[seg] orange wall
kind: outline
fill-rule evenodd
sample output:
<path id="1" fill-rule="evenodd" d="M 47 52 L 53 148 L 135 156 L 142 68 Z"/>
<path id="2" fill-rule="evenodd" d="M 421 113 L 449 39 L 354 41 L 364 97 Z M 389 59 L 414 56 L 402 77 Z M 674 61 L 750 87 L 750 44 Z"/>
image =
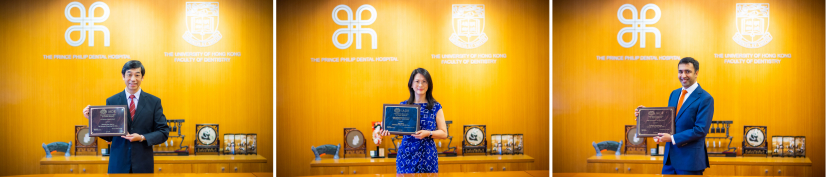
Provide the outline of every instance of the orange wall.
<path id="1" fill-rule="evenodd" d="M 65 7 L 72 1 L 66 0 L 49 1 L 0 1 L 0 15 L 4 18 L 0 32 L 2 56 L 0 63 L 0 132 L 0 139 L 5 145 L 0 148 L 0 175 L 39 174 L 39 160 L 46 155 L 40 144 L 61 141 L 74 141 L 74 125 L 87 125 L 87 120 L 81 116 L 81 110 L 87 105 L 104 105 L 106 98 L 124 90 L 125 86 L 120 74 L 121 67 L 128 59 L 76 60 L 43 59 L 43 55 L 126 54 L 144 64 L 146 72 L 142 85 L 142 90 L 162 98 L 166 119 L 185 119 L 183 133 L 187 137 L 185 145 L 192 145 L 195 123 L 220 123 L 220 133 L 257 133 L 260 142 L 259 153 L 272 163 L 273 158 L 272 135 L 273 99 L 272 36 L 272 1 L 229 1 L 219 0 L 219 24 L 217 28 L 224 37 L 212 46 L 196 47 L 186 42 L 182 37 L 186 30 L 185 15 L 185 1 L 116 1 L 102 0 L 110 7 L 110 16 L 106 21 L 95 24 L 106 26 L 110 31 L 111 46 L 103 46 L 103 32 L 95 32 L 95 47 L 88 46 L 89 39 L 78 47 L 71 47 L 64 39 L 66 29 L 79 23 L 68 22 L 64 14 Z M 230 57 L 230 62 L 192 63 L 175 62 L 173 57 L 165 57 L 163 52 L 240 52 L 242 56 Z M 96 1 L 79 0 L 87 10 Z M 71 39 L 79 39 L 79 32 L 72 32 Z M 78 9 L 72 9 L 71 15 L 80 16 Z M 103 9 L 96 9 L 99 17 Z"/>
<path id="2" fill-rule="evenodd" d="M 279 176 L 311 175 L 309 163 L 314 157 L 309 147 L 327 144 L 339 144 L 343 142 L 343 127 L 355 127 L 369 136 L 371 132 L 370 121 L 380 121 L 380 105 L 387 103 L 399 103 L 409 97 L 406 85 L 411 71 L 419 66 L 432 72 L 435 99 L 443 105 L 446 120 L 454 120 L 449 133 L 454 136 L 452 146 L 461 147 L 462 125 L 475 124 L 487 124 L 487 134 L 525 133 L 525 154 L 535 158 L 535 169 L 547 169 L 549 161 L 548 136 L 549 106 L 548 89 L 548 3 L 541 1 L 372 1 L 348 0 L 344 1 L 298 1 L 278 2 L 277 13 L 277 102 L 277 170 Z M 367 3 L 376 8 L 377 17 L 375 23 L 361 27 L 374 29 L 377 34 L 377 49 L 371 49 L 371 35 L 362 36 L 362 49 L 356 49 L 355 44 L 346 49 L 338 49 L 331 42 L 334 30 L 346 27 L 335 24 L 331 18 L 333 8 L 342 3 L 354 10 Z M 486 12 L 484 31 L 490 39 L 484 44 L 474 49 L 459 48 L 448 40 L 452 32 L 451 4 L 484 4 Z M 432 59 L 430 54 L 458 54 L 480 53 L 507 54 L 507 58 L 499 58 L 495 64 L 442 64 L 440 59 Z M 328 57 L 396 57 L 398 62 L 311 62 L 311 58 Z M 385 138 L 383 148 L 391 147 L 390 138 Z M 347 39 L 344 35 L 338 38 L 342 43 Z M 364 19 L 368 19 L 370 13 L 365 13 Z M 371 142 L 368 148 L 376 148 Z M 346 18 L 341 11 L 340 18 Z M 444 147 L 448 141 L 442 140 Z"/>
<path id="3" fill-rule="evenodd" d="M 624 125 L 635 125 L 632 111 L 637 105 L 656 106 L 666 106 L 670 92 L 680 87 L 677 77 L 677 60 L 660 61 L 626 60 L 597 60 L 596 56 L 668 56 L 693 57 L 700 62 L 698 83 L 715 98 L 714 120 L 732 120 L 733 146 L 740 147 L 744 125 L 767 125 L 768 138 L 774 135 L 807 136 L 808 157 L 813 161 L 813 175 L 824 176 L 824 3 L 820 1 L 655 1 L 631 0 L 627 1 L 560 1 L 553 4 L 554 41 L 553 82 L 553 120 L 554 163 L 553 172 L 586 172 L 586 158 L 595 155 L 591 142 L 624 140 Z M 653 34 L 647 33 L 646 48 L 640 48 L 640 42 L 629 48 L 621 47 L 617 41 L 617 34 L 621 28 L 632 26 L 620 23 L 617 17 L 617 10 L 624 4 L 632 4 L 639 10 L 648 3 L 657 4 L 663 14 L 657 23 L 645 26 L 658 28 L 662 35 L 662 48 L 655 48 Z M 737 32 L 735 14 L 736 3 L 770 3 L 770 15 L 768 32 L 773 36 L 772 41 L 762 47 L 753 49 L 742 47 L 731 38 Z M 720 53 L 791 53 L 793 58 L 782 58 L 780 64 L 732 64 L 713 56 Z M 631 11 L 624 11 L 625 18 L 631 18 Z M 654 147 L 653 140 L 649 138 L 649 148 Z M 624 36 L 624 40 L 630 40 L 630 33 Z M 647 18 L 654 18 L 651 10 Z"/>

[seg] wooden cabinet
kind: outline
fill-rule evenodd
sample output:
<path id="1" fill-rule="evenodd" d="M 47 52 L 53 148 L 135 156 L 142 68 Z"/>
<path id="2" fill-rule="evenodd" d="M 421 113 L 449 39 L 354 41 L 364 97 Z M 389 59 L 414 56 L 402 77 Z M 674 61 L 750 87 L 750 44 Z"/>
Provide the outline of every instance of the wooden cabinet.
<path id="1" fill-rule="evenodd" d="M 231 171 L 233 173 L 244 173 L 259 172 L 263 169 L 266 164 L 258 163 L 230 163 Z"/>
<path id="2" fill-rule="evenodd" d="M 350 166 L 347 172 L 350 174 L 382 174 L 387 173 L 386 171 L 387 167 L 385 166 Z"/>
<path id="3" fill-rule="evenodd" d="M 628 163 L 624 163 L 622 168 L 623 172 L 623 173 L 634 174 L 660 174 L 662 171 L 663 164 L 644 164 Z"/>
<path id="4" fill-rule="evenodd" d="M 624 167 L 624 163 L 588 163 L 586 166 L 588 172 L 593 173 L 622 173 L 625 171 L 619 170 Z"/>
<path id="5" fill-rule="evenodd" d="M 499 164 L 495 163 L 475 163 L 471 164 L 461 164 L 462 172 L 482 172 L 497 171 L 501 171 L 501 169 L 497 168 Z"/>
<path id="6" fill-rule="evenodd" d="M 776 176 L 811 176 L 811 167 L 805 166 L 774 166 L 773 170 L 769 172 L 771 175 Z"/>
<path id="7" fill-rule="evenodd" d="M 108 164 L 78 164 L 77 170 L 78 168 L 78 174 L 104 174 L 108 172 Z"/>
<path id="8" fill-rule="evenodd" d="M 621 163 L 588 163 L 586 166 L 587 171 L 590 173 L 622 173 L 624 172 L 620 170 L 624 165 Z"/>
<path id="9" fill-rule="evenodd" d="M 439 164 L 439 171 L 440 173 L 445 172 L 462 172 L 462 169 L 460 164 Z M 392 167 L 394 168 L 393 172 L 395 172 L 395 166 Z"/>
<path id="10" fill-rule="evenodd" d="M 338 175 L 351 174 L 346 171 L 348 171 L 348 167 L 313 167 L 312 174 L 313 175 Z"/>
<path id="11" fill-rule="evenodd" d="M 710 165 L 710 167 L 705 169 L 705 170 L 703 174 L 706 175 L 720 175 L 733 176 L 736 174 L 735 165 Z"/>
<path id="12" fill-rule="evenodd" d="M 242 173 L 263 172 L 267 169 L 266 162 L 268 160 L 259 155 L 201 155 L 193 156 L 154 156 L 154 173 Z M 108 172 L 108 156 L 73 156 L 64 158 L 42 158 L 40 162 L 40 174 L 104 174 Z"/>
<path id="13" fill-rule="evenodd" d="M 743 165 L 739 165 L 737 166 L 736 167 L 736 175 L 739 176 L 773 176 L 774 173 L 769 173 L 773 170 L 773 166 L 759 166 Z"/>
<path id="14" fill-rule="evenodd" d="M 450 172 L 480 172 L 503 171 L 524 171 L 533 169 L 533 158 L 526 155 L 499 155 L 495 156 L 478 156 L 456 157 L 439 157 L 439 173 Z M 354 174 L 378 174 L 397 173 L 395 163 L 396 159 L 390 158 L 370 159 L 372 158 L 348 158 L 346 159 L 323 159 L 319 161 L 311 161 L 310 166 L 312 175 L 331 175 Z"/>
<path id="15" fill-rule="evenodd" d="M 154 164 L 154 173 L 191 173 L 192 171 L 192 165 L 190 164 Z"/>
<path id="16" fill-rule="evenodd" d="M 386 172 L 387 173 L 397 173 L 397 168 L 394 164 L 393 166 L 385 166 Z M 459 168 L 458 166 L 455 168 Z M 439 166 L 441 167 L 441 165 Z M 441 168 L 439 169 L 441 170 Z"/>
<path id="17" fill-rule="evenodd" d="M 40 166 L 41 174 L 77 174 L 78 170 L 77 169 L 78 165 L 42 165 Z"/>
<path id="18" fill-rule="evenodd" d="M 709 157 L 710 168 L 705 168 L 704 175 L 746 176 L 811 176 L 811 160 L 807 158 L 783 158 L 779 157 L 775 158 L 755 157 Z M 618 156 L 612 155 L 605 155 L 600 157 L 593 156 L 587 159 L 586 171 L 590 173 L 617 173 L 640 174 L 660 174 L 662 171 L 662 157 L 657 157 L 638 155 L 622 155 Z"/>
<path id="19" fill-rule="evenodd" d="M 192 172 L 195 173 L 230 173 L 230 164 L 228 163 L 205 163 L 203 164 L 192 164 Z"/>
<path id="20" fill-rule="evenodd" d="M 532 170 L 532 164 L 524 163 L 498 163 L 497 170 L 502 171 L 521 171 Z"/>

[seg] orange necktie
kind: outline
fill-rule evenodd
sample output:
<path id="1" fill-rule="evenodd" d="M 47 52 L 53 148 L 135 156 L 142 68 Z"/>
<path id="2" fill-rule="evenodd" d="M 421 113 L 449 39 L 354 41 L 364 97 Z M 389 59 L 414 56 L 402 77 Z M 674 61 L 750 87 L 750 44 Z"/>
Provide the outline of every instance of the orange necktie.
<path id="1" fill-rule="evenodd" d="M 680 97 L 678 102 L 677 109 L 677 113 L 675 113 L 675 116 L 678 115 L 680 109 L 684 100 L 685 95 L 687 92 L 687 90 L 683 89 Z"/>

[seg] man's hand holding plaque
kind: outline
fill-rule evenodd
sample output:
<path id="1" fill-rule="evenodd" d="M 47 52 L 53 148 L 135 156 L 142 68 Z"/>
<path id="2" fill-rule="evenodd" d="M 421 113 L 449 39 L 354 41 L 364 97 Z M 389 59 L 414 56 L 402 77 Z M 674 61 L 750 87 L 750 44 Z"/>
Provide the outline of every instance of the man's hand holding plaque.
<path id="1" fill-rule="evenodd" d="M 675 107 L 648 107 L 640 106 L 635 110 L 635 114 L 637 125 L 637 135 L 640 137 L 654 137 L 655 142 L 671 142 L 671 135 L 674 134 L 674 127 Z"/>

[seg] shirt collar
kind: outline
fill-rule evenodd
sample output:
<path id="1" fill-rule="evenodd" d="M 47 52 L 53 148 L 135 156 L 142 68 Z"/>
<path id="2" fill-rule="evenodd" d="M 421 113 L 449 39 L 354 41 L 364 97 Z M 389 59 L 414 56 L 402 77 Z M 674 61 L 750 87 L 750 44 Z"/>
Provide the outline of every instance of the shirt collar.
<path id="1" fill-rule="evenodd" d="M 693 93 L 694 89 L 695 91 L 698 86 L 699 88 L 699 86 L 698 82 L 695 82 L 695 83 L 690 86 L 690 87 L 686 89 L 687 88 L 682 88 L 682 89 L 687 91 L 687 93 Z"/>
<path id="2" fill-rule="evenodd" d="M 141 92 L 142 94 L 142 90 L 140 87 L 137 92 L 134 94 L 136 99 L 139 99 Z M 125 91 L 127 99 L 128 100 L 130 95 L 127 89 L 125 89 Z"/>

